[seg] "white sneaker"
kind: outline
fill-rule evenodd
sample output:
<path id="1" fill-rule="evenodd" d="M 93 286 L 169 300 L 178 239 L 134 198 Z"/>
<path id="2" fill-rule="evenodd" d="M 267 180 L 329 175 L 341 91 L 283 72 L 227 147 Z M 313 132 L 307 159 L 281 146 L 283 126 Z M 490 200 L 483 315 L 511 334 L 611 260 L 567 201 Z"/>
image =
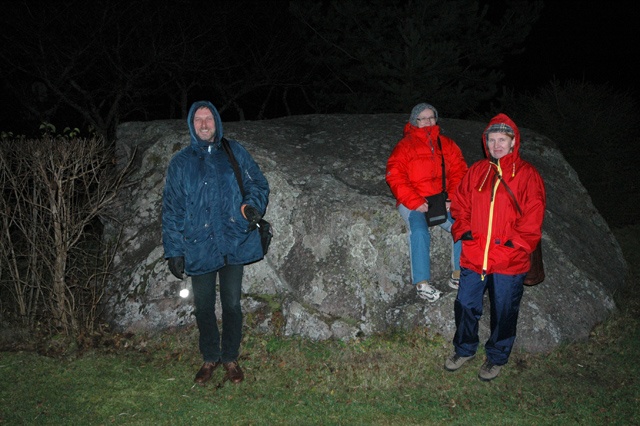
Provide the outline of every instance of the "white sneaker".
<path id="1" fill-rule="evenodd" d="M 455 270 L 457 271 L 452 272 L 451 276 L 447 283 L 452 289 L 457 290 L 458 290 L 459 286 L 460 276 L 460 270 Z"/>
<path id="2" fill-rule="evenodd" d="M 416 290 L 419 297 L 430 302 L 434 302 L 439 299 L 442 293 L 436 289 L 429 285 L 428 281 L 420 281 L 416 286 Z"/>

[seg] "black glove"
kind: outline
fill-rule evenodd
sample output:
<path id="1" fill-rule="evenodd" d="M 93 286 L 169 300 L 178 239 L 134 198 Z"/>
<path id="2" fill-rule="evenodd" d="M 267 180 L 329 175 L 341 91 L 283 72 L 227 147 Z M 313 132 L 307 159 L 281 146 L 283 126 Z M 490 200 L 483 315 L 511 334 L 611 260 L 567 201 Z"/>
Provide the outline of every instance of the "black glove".
<path id="1" fill-rule="evenodd" d="M 249 225 L 248 229 L 251 231 L 256 229 L 258 223 L 262 217 L 259 212 L 256 208 L 250 205 L 245 205 L 244 210 L 244 214 L 245 218 L 249 221 Z"/>
<path id="2" fill-rule="evenodd" d="M 469 231 L 471 230 L 467 231 L 461 236 L 460 240 L 473 240 L 473 237 L 471 231 Z"/>
<path id="3" fill-rule="evenodd" d="M 175 277 L 179 279 L 183 279 L 184 269 L 184 257 L 180 256 L 175 257 L 168 258 L 168 264 L 170 271 Z"/>

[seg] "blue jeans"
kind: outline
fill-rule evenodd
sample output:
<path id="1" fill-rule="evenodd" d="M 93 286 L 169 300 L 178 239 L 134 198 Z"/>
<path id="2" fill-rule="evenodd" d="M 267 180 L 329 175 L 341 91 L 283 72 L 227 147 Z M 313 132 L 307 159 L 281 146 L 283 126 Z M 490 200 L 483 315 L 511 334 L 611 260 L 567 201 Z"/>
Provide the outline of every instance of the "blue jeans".
<path id="1" fill-rule="evenodd" d="M 224 363 L 237 360 L 242 336 L 243 316 L 240 303 L 243 272 L 244 265 L 227 265 L 216 271 L 192 277 L 192 283 L 196 320 L 199 331 L 199 348 L 205 362 L 216 362 L 220 361 Z M 215 310 L 216 302 L 216 279 L 218 275 L 220 280 L 220 298 L 222 310 L 222 339 L 219 332 Z"/>
<path id="2" fill-rule="evenodd" d="M 430 258 L 430 248 L 431 236 L 424 213 L 408 209 L 401 203 L 398 207 L 398 211 L 405 222 L 409 231 L 408 236 L 410 252 L 412 282 L 414 285 L 422 281 L 431 279 Z M 451 263 L 452 271 L 460 270 L 461 241 L 454 243 L 452 238 L 452 248 Z M 451 232 L 451 227 L 454 221 L 451 217 L 450 212 L 448 212 L 448 220 L 439 226 L 448 232 Z"/>
<path id="3" fill-rule="evenodd" d="M 478 324 L 483 312 L 483 298 L 485 291 L 489 291 L 490 305 L 490 335 L 485 345 L 487 359 L 495 365 L 506 365 L 515 340 L 520 303 L 523 293 L 523 283 L 526 273 L 517 275 L 489 274 L 482 281 L 480 274 L 462 267 L 458 293 L 454 305 L 456 331 L 453 340 L 456 353 L 460 356 L 467 357 L 475 354 L 479 345 Z"/>

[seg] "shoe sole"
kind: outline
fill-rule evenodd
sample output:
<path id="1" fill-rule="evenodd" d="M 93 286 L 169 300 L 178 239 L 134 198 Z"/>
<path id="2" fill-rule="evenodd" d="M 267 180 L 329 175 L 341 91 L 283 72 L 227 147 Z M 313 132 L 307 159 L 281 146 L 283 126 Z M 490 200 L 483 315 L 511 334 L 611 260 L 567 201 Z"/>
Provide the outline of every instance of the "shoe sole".
<path id="1" fill-rule="evenodd" d="M 492 377 L 483 377 L 479 374 L 478 373 L 478 377 L 481 381 L 485 382 L 488 382 L 493 380 L 498 377 L 499 373 L 494 376 Z"/>
<path id="2" fill-rule="evenodd" d="M 435 302 L 435 301 L 439 300 L 440 296 L 439 294 L 437 297 L 431 298 L 420 296 L 419 297 L 423 300 L 425 300 L 431 303 Z"/>
<path id="3" fill-rule="evenodd" d="M 478 377 L 481 381 L 485 382 L 489 382 L 496 378 L 497 377 L 499 376 L 497 375 L 491 378 L 485 378 L 479 375 L 478 374 Z"/>
<path id="4" fill-rule="evenodd" d="M 427 294 L 422 294 L 418 293 L 418 297 L 422 299 L 432 303 L 436 301 L 441 297 L 442 293 L 443 292 L 437 291 L 431 297 Z"/>
<path id="5" fill-rule="evenodd" d="M 455 290 L 458 290 L 459 286 L 459 284 L 455 283 L 450 280 L 448 280 L 447 283 L 449 287 Z"/>

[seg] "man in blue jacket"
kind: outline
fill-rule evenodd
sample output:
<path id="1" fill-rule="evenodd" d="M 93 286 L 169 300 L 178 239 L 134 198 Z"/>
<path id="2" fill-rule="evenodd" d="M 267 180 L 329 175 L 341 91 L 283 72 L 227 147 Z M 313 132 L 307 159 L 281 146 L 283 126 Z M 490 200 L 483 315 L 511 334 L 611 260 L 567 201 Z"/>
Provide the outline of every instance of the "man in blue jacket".
<path id="1" fill-rule="evenodd" d="M 163 198 L 162 225 L 164 251 L 171 273 L 180 280 L 186 274 L 191 276 L 196 320 L 199 332 L 199 346 L 204 362 L 195 377 L 195 382 L 203 385 L 210 380 L 214 370 L 222 364 L 226 372 L 226 377 L 234 383 L 240 383 L 245 377 L 238 363 L 239 349 L 242 337 L 243 318 L 240 301 L 244 265 L 260 260 L 263 256 L 260 238 L 255 226 L 266 210 L 269 194 L 269 185 L 259 167 L 251 156 L 237 141 L 229 140 L 230 147 L 240 167 L 244 190 L 243 196 L 227 153 L 222 146 L 223 128 L 219 114 L 213 104 L 207 101 L 199 101 L 192 105 L 187 119 L 191 138 L 190 146 L 184 148 L 173 157 L 168 167 Z M 222 336 L 219 331 L 215 309 L 217 277 L 220 283 L 220 298 L 222 309 Z"/>

